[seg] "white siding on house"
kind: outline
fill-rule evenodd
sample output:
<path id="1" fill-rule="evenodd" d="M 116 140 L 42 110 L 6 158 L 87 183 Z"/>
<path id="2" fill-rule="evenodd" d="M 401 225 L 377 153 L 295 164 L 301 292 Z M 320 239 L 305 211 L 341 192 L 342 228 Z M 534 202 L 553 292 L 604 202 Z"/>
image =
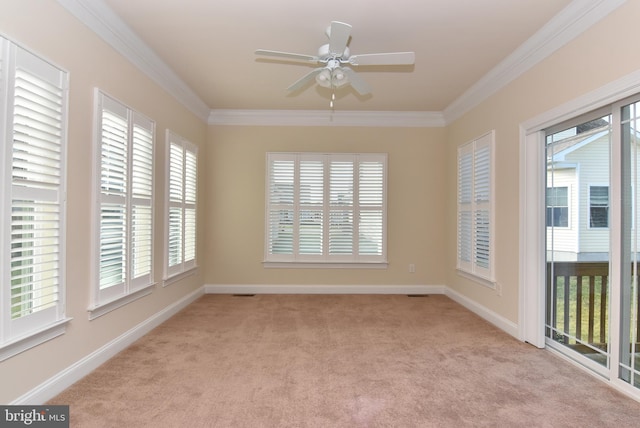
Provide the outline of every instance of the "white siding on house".
<path id="1" fill-rule="evenodd" d="M 589 186 L 609 186 L 609 145 L 609 134 L 606 133 L 588 144 L 582 146 L 566 155 L 566 161 L 579 164 L 578 193 L 579 191 L 578 203 L 579 221 L 579 234 L 580 238 L 578 248 L 580 253 L 591 252 L 604 253 L 609 252 L 609 228 L 590 228 L 589 223 L 589 211 L 590 205 Z"/>

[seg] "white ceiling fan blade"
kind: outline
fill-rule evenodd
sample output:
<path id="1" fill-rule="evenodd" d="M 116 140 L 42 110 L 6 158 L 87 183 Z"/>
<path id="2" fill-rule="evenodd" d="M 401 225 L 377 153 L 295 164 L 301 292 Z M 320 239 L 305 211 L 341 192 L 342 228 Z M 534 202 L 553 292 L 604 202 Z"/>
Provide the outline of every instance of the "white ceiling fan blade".
<path id="1" fill-rule="evenodd" d="M 308 73 L 288 87 L 287 90 L 289 91 L 293 91 L 297 90 L 301 88 L 311 80 L 325 68 L 321 67 L 316 69 L 315 69 Z"/>
<path id="2" fill-rule="evenodd" d="M 329 32 L 329 50 L 330 54 L 338 56 L 342 56 L 344 52 L 348 42 L 351 31 L 352 26 L 348 24 L 336 21 L 332 21 Z"/>
<path id="3" fill-rule="evenodd" d="M 370 85 L 366 82 L 353 70 L 347 67 L 343 67 L 342 70 L 346 75 L 352 87 L 361 95 L 366 95 L 370 93 L 371 89 Z"/>
<path id="4" fill-rule="evenodd" d="M 319 58 L 315 56 L 285 52 L 259 49 L 255 51 L 255 54 L 259 55 L 276 57 L 283 58 L 291 60 L 296 60 L 310 62 L 317 62 Z"/>
<path id="5" fill-rule="evenodd" d="M 415 63 L 415 52 L 395 52 L 393 53 L 380 53 L 356 55 L 349 58 L 348 61 L 351 65 L 357 66 L 364 65 L 410 65 Z"/>

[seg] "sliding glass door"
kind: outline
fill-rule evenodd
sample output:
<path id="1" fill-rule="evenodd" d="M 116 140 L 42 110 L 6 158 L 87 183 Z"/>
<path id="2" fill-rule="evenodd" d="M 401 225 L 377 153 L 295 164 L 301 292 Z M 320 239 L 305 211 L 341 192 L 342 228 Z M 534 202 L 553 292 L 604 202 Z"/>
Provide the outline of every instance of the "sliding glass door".
<path id="1" fill-rule="evenodd" d="M 638 193 L 640 189 L 640 155 L 638 127 L 640 120 L 640 101 L 631 103 L 624 103 L 619 107 L 620 117 L 620 131 L 622 190 L 622 229 L 621 274 L 619 316 L 620 321 L 619 336 L 619 378 L 624 381 L 636 387 L 640 387 L 640 330 L 638 286 L 638 261 L 640 254 L 640 231 L 638 227 Z"/>
<path id="2" fill-rule="evenodd" d="M 610 243 L 610 166 L 612 129 L 610 115 L 597 112 L 586 117 L 579 118 L 547 130 L 546 141 L 546 231 L 547 287 L 546 335 L 548 344 L 564 352 L 580 356 L 585 364 L 598 371 L 605 371 L 609 366 L 610 358 L 608 337 L 609 329 Z"/>
<path id="3" fill-rule="evenodd" d="M 637 282 L 640 254 L 640 242 L 638 194 L 640 190 L 640 110 L 640 97 L 609 106 L 546 130 L 545 148 L 546 152 L 546 314 L 545 333 L 547 345 L 570 357 L 607 378 L 640 388 L 640 327 L 638 286 Z"/>

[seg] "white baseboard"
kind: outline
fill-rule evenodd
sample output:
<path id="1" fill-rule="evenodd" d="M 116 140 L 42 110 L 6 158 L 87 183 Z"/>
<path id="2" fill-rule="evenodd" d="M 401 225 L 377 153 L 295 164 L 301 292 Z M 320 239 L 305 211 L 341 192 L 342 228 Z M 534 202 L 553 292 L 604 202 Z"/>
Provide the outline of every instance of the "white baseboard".
<path id="1" fill-rule="evenodd" d="M 519 329 L 517 324 L 509 320 L 481 305 L 465 296 L 450 288 L 446 287 L 445 291 L 445 295 L 466 308 L 497 327 L 519 340 L 521 340 L 519 334 Z"/>
<path id="2" fill-rule="evenodd" d="M 444 294 L 446 287 L 442 285 L 266 285 L 260 284 L 242 285 L 205 284 L 205 294 Z"/>
<path id="3" fill-rule="evenodd" d="M 204 294 L 204 287 L 198 289 L 162 310 L 110 342 L 68 367 L 30 391 L 13 401 L 10 405 L 34 405 L 43 404 L 97 368 L 105 362 L 181 310 Z"/>

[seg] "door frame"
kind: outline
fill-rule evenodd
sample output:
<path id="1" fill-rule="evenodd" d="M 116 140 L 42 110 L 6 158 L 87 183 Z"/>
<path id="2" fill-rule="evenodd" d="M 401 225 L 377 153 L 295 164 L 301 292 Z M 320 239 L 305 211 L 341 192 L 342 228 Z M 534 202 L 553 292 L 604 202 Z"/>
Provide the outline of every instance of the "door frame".
<path id="1" fill-rule="evenodd" d="M 640 70 L 630 74 L 523 122 L 519 125 L 520 139 L 519 213 L 520 217 L 519 238 L 520 255 L 519 262 L 519 312 L 518 333 L 520 339 L 539 348 L 545 348 L 545 292 L 546 270 L 545 237 L 544 198 L 546 187 L 546 161 L 544 147 L 544 129 L 610 104 L 616 103 L 640 92 Z M 610 384 L 638 399 L 640 391 L 617 378 L 618 363 L 610 371 Z M 619 305 L 619 294 L 611 291 L 611 305 Z M 614 261 L 611 265 L 611 276 L 619 275 L 619 268 Z M 614 349 L 616 345 L 612 343 L 611 352 L 612 362 L 618 352 Z M 618 244 L 612 241 L 612 252 Z M 615 218 L 617 212 L 611 212 L 611 219 Z M 619 323 L 619 320 L 611 319 L 611 323 Z"/>

